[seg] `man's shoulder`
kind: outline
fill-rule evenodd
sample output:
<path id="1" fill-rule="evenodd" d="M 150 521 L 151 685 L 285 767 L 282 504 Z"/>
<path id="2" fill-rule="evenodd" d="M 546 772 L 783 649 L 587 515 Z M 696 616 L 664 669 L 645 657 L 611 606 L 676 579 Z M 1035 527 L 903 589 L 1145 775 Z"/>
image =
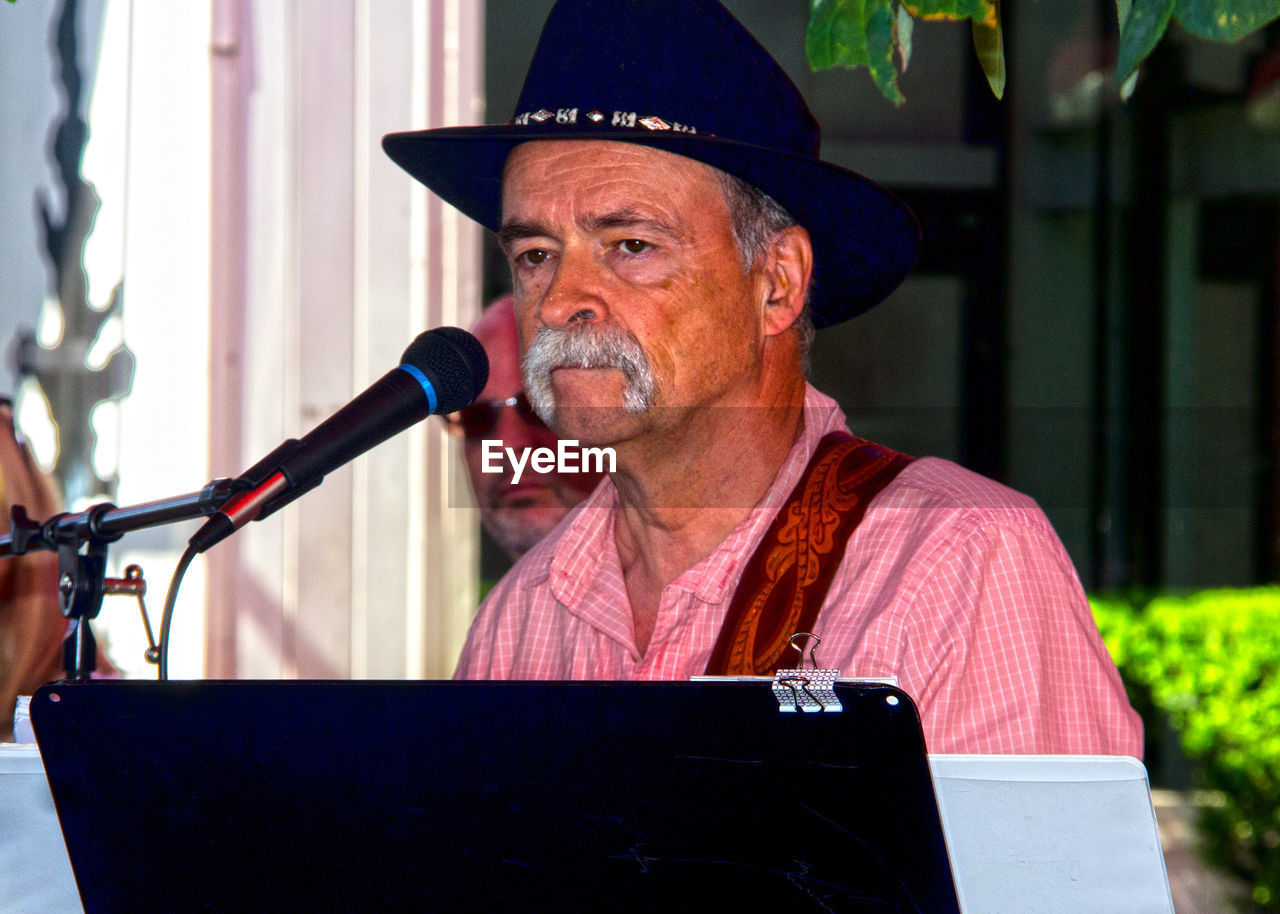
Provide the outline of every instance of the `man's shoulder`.
<path id="1" fill-rule="evenodd" d="M 886 586 L 898 588 L 901 593 L 917 593 L 938 589 L 962 590 L 974 577 L 975 567 L 994 564 L 1002 581 L 1040 582 L 1035 586 L 1053 587 L 1068 600 L 1082 599 L 1072 563 L 1050 521 L 1032 497 L 946 460 L 931 457 L 914 460 L 872 501 L 844 561 L 852 583 L 874 563 Z"/>
<path id="2" fill-rule="evenodd" d="M 883 493 L 882 506 L 918 506 L 980 511 L 997 510 L 1041 514 L 1040 508 L 1032 497 L 946 459 L 934 457 L 920 457 L 908 464 Z"/>

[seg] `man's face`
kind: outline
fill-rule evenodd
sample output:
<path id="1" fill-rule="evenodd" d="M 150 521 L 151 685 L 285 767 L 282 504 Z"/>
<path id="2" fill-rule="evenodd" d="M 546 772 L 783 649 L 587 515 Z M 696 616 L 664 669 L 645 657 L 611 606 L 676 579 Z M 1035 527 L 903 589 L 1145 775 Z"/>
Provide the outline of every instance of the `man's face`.
<path id="1" fill-rule="evenodd" d="M 589 367 L 557 355 L 545 365 L 543 379 L 555 406 L 553 424 L 560 435 L 596 446 L 619 443 L 654 430 L 676 427 L 710 406 L 751 406 L 759 389 L 762 291 L 755 274 L 744 271 L 720 184 L 710 166 L 679 156 L 632 144 L 604 141 L 543 141 L 524 144 L 511 153 L 504 173 L 502 243 L 512 268 L 516 316 L 527 368 L 547 332 L 568 331 L 628 341 L 637 349 L 652 376 L 652 391 L 644 408 L 626 407 L 633 382 L 622 369 L 592 360 Z"/>
<path id="2" fill-rule="evenodd" d="M 510 460 L 495 461 L 502 471 L 495 473 L 482 472 L 482 440 L 495 440 L 517 452 L 540 447 L 555 449 L 557 439 L 551 431 L 537 421 L 521 415 L 512 407 L 498 409 L 493 427 L 481 435 L 463 439 L 464 457 L 485 528 L 513 559 L 519 557 L 552 530 L 563 516 L 587 495 L 601 478 L 599 474 L 563 474 L 553 471 L 541 474 L 526 466 L 518 484 L 513 482 L 514 472 Z M 488 381 L 477 401 L 503 401 L 521 392 L 518 335 L 509 304 L 498 303 L 486 312 L 472 330 L 489 357 L 490 371 Z"/>

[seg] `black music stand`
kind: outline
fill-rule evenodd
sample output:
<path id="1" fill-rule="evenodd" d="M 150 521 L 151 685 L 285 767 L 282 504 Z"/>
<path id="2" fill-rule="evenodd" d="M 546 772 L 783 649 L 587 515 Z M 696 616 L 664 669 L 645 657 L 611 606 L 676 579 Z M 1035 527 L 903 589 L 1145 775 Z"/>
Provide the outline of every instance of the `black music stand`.
<path id="1" fill-rule="evenodd" d="M 32 718 L 81 895 L 88 912 L 125 910 L 716 911 L 747 907 L 760 911 L 957 911 L 956 898 L 916 710 L 904 693 L 888 685 L 836 686 L 843 712 L 783 713 L 767 683 L 103 682 L 51 684 L 34 696 Z"/>

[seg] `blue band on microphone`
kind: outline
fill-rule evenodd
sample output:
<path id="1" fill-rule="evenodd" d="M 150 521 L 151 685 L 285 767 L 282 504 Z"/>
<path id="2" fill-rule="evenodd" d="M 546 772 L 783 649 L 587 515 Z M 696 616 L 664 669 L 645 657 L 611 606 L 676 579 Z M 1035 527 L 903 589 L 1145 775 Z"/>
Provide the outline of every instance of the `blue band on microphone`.
<path id="1" fill-rule="evenodd" d="M 398 367 L 408 373 L 416 379 L 426 394 L 429 404 L 431 415 L 436 412 L 438 404 L 436 393 L 432 384 L 423 372 L 414 365 L 407 363 L 402 363 Z"/>

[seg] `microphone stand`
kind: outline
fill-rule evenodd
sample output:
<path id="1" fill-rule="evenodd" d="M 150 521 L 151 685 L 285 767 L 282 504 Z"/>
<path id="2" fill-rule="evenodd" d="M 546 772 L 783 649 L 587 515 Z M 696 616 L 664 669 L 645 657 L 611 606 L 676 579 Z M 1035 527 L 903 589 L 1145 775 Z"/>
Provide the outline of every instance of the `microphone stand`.
<path id="1" fill-rule="evenodd" d="M 96 667 L 96 642 L 89 623 L 99 612 L 104 594 L 107 546 L 130 531 L 208 516 L 218 511 L 231 496 L 235 487 L 233 480 L 221 477 L 210 482 L 197 492 L 123 508 L 105 502 L 80 512 L 59 514 L 41 523 L 31 519 L 22 504 L 11 507 L 11 534 L 0 537 L 0 558 L 42 550 L 57 551 L 59 567 L 59 594 L 62 614 L 72 622 L 64 641 L 64 670 L 69 680 L 88 680 Z"/>

